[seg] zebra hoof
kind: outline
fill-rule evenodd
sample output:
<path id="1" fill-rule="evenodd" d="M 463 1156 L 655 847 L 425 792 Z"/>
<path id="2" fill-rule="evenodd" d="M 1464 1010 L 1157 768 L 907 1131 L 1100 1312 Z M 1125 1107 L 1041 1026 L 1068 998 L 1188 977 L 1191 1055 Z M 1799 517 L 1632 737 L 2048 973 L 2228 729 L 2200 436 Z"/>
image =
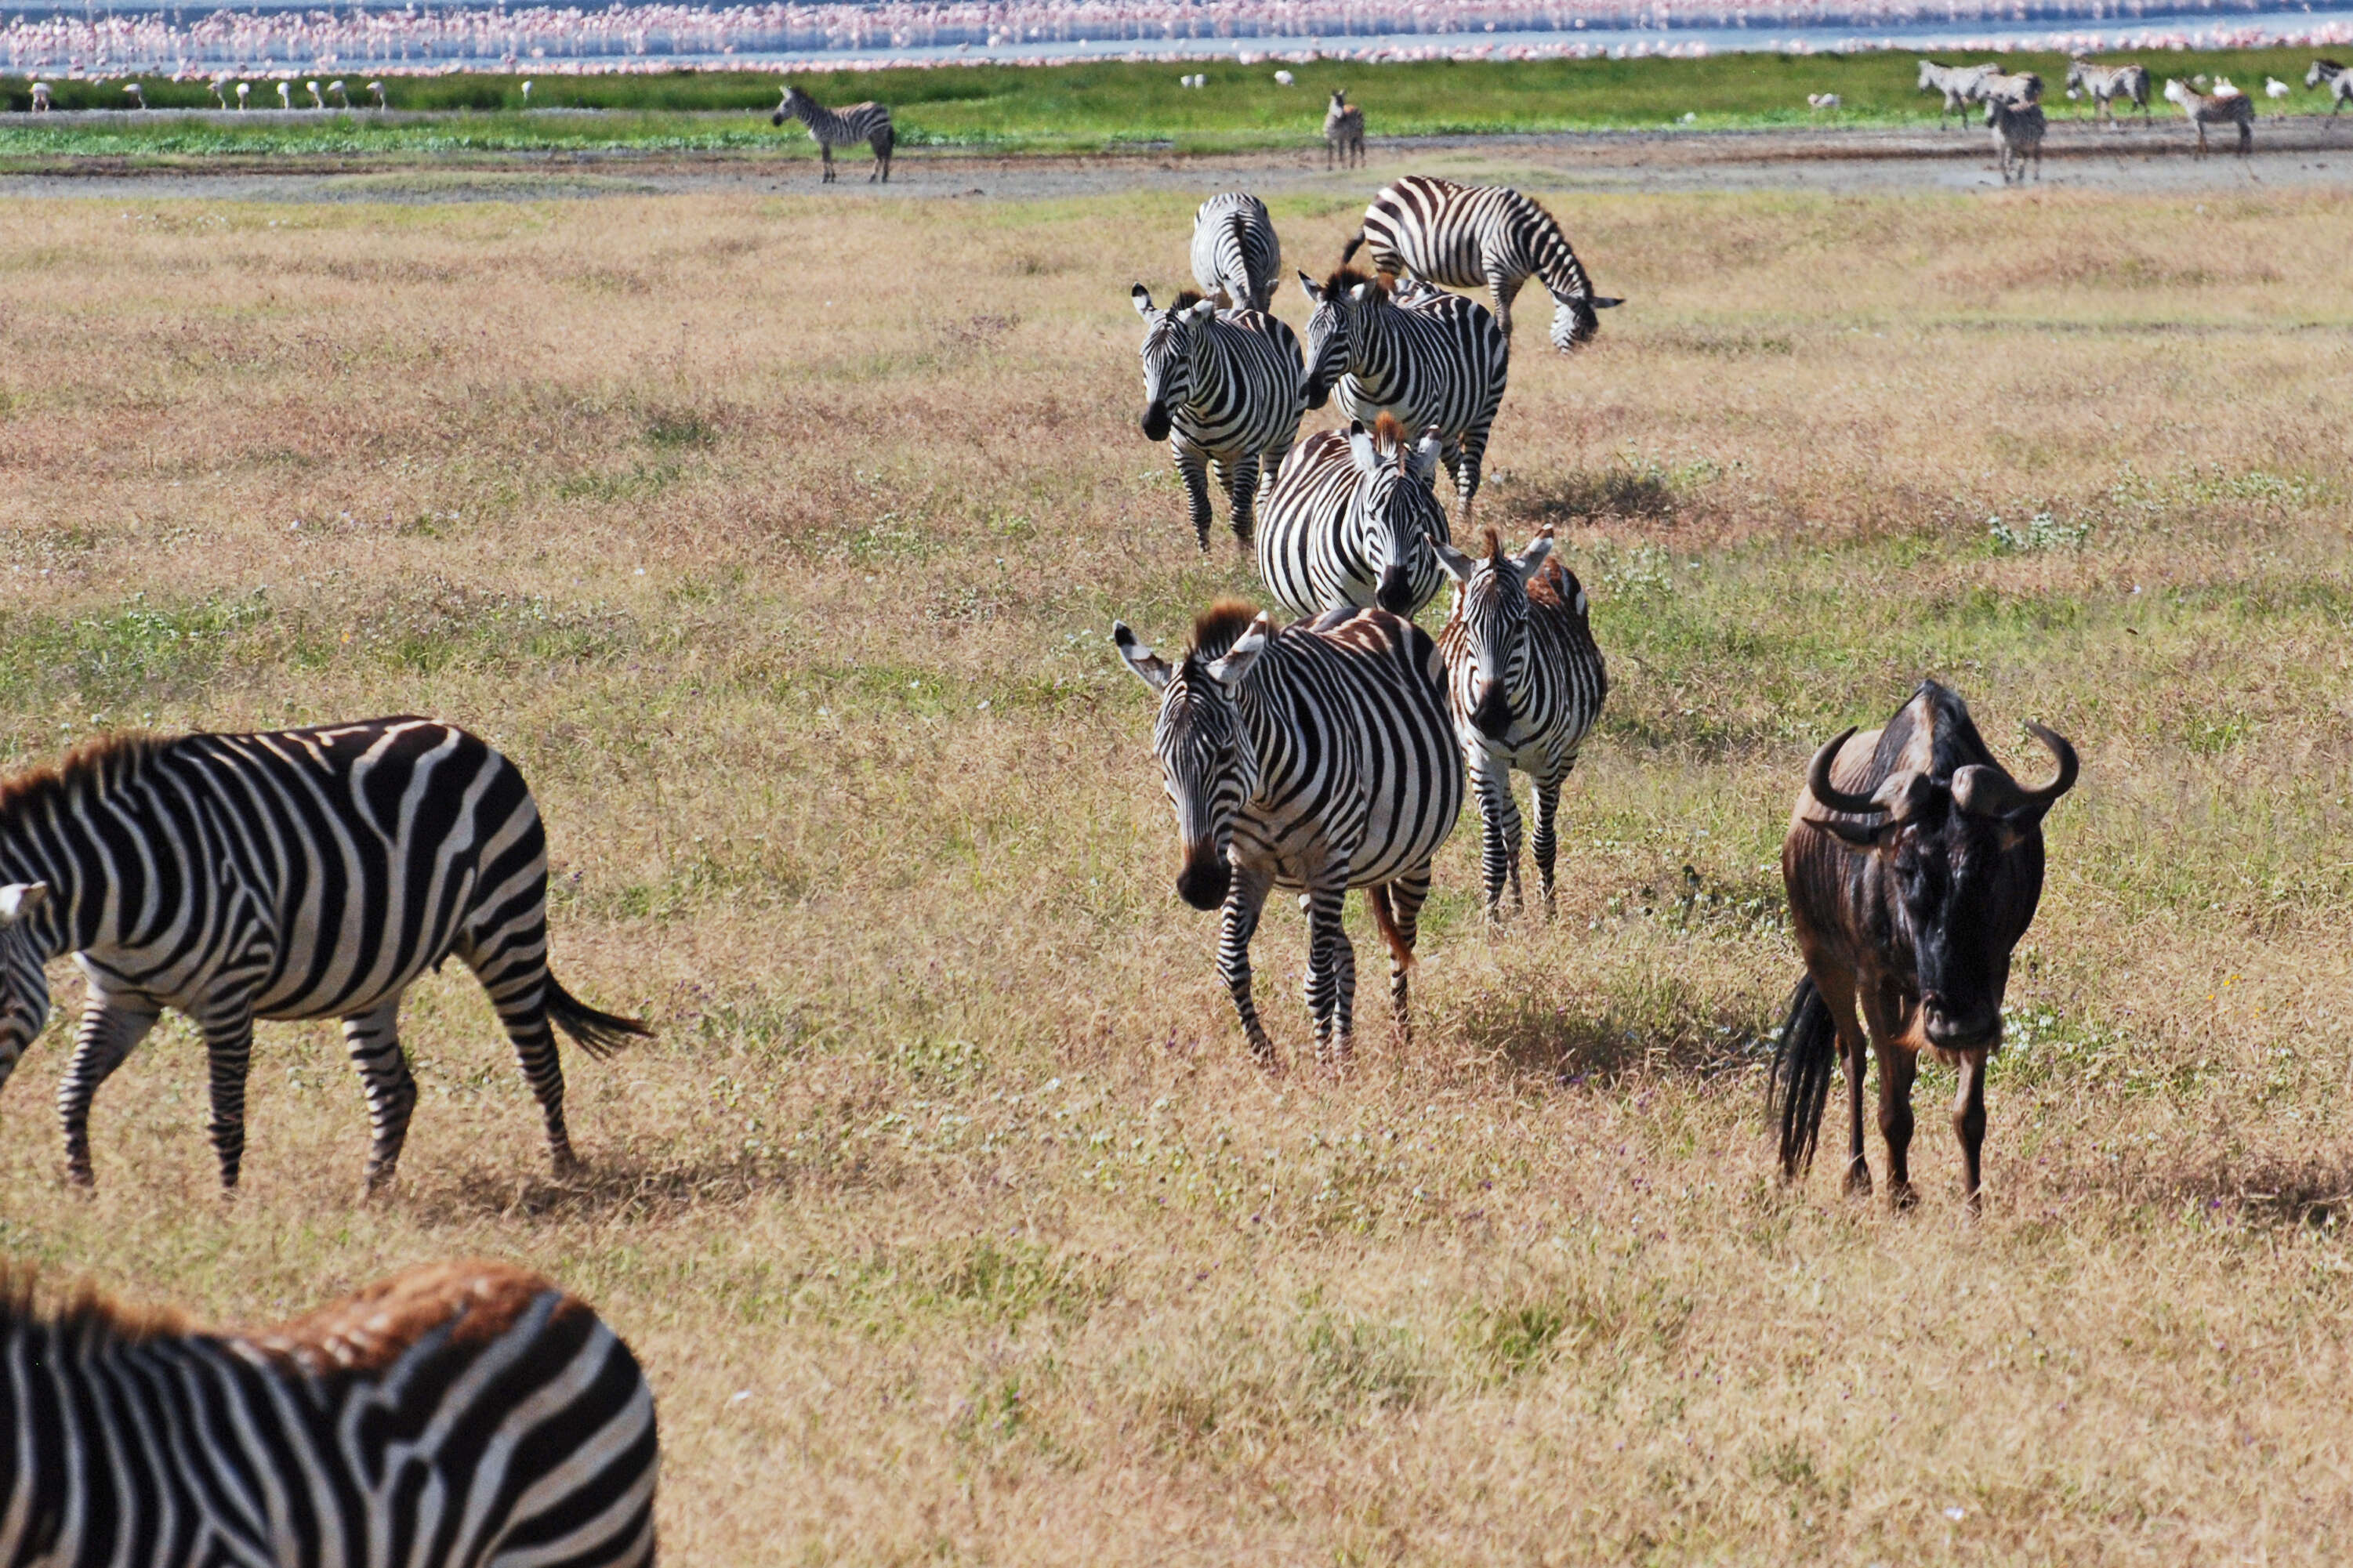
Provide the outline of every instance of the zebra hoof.
<path id="1" fill-rule="evenodd" d="M 65 1174 L 66 1184 L 69 1189 L 83 1193 L 92 1193 L 95 1189 L 94 1171 L 87 1163 L 69 1164 Z"/>

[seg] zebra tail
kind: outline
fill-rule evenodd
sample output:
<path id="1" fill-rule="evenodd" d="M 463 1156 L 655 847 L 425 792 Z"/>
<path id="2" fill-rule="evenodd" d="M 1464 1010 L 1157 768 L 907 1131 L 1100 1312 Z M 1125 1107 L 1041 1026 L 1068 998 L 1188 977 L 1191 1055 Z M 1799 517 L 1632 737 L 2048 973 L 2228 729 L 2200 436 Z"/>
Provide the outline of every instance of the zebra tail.
<path id="1" fill-rule="evenodd" d="M 1388 884 L 1378 884 L 1367 889 L 1367 902 L 1377 928 L 1388 945 L 1397 967 L 1400 973 L 1411 970 L 1417 962 L 1415 952 L 1398 929 Z"/>
<path id="2" fill-rule="evenodd" d="M 608 1014 L 586 1005 L 570 994 L 552 973 L 547 974 L 545 1008 L 549 1018 L 593 1057 L 600 1058 L 611 1056 L 634 1037 L 652 1038 L 656 1032 L 641 1021 Z"/>
<path id="3" fill-rule="evenodd" d="M 1792 994 L 1767 1080 L 1767 1119 L 1778 1121 L 1779 1159 L 1785 1179 L 1795 1180 L 1810 1168 L 1817 1145 L 1836 1058 L 1836 1027 L 1828 1006 L 1810 975 L 1799 982 Z"/>
<path id="4" fill-rule="evenodd" d="M 1346 243 L 1341 254 L 1341 265 L 1346 266 L 1354 256 L 1366 243 L 1366 236 L 1365 229 L 1361 226 Z"/>

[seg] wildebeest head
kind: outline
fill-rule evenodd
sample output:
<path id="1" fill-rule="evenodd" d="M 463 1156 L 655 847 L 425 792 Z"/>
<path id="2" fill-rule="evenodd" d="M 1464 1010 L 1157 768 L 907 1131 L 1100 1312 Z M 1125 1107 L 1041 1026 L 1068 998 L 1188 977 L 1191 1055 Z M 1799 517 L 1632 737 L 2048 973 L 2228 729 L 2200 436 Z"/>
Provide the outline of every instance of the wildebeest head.
<path id="1" fill-rule="evenodd" d="M 2077 780 L 2078 757 L 2068 741 L 2037 723 L 2028 727 L 2058 763 L 2056 778 L 2040 788 L 2026 789 L 1989 758 L 1957 695 L 1926 683 L 1896 723 L 1909 717 L 1966 733 L 1934 737 L 1926 752 L 1949 759 L 1956 751 L 1987 759 L 1957 766 L 1916 765 L 1923 749 L 1911 750 L 1912 765 L 1893 767 L 1869 793 L 1849 792 L 1833 783 L 1833 766 L 1852 729 L 1824 745 L 1814 756 L 1807 787 L 1814 802 L 1841 816 L 1810 819 L 1853 853 L 1878 857 L 1896 927 L 1911 949 L 1925 1037 L 1930 1046 L 1955 1050 L 1989 1047 L 2000 1041 L 2002 1002 L 2013 948 L 2031 922 L 2039 899 L 2043 871 L 2042 817 Z M 1887 757 L 1897 724 L 1883 734 L 1880 756 Z"/>
<path id="2" fill-rule="evenodd" d="M 1322 409 L 1339 378 L 1349 371 L 1363 333 L 1362 321 L 1367 312 L 1390 306 L 1394 282 L 1386 276 L 1377 279 L 1345 266 L 1319 285 L 1302 270 L 1298 275 L 1302 289 L 1315 308 L 1309 325 L 1306 361 L 1308 368 L 1303 388 L 1308 409 Z"/>
<path id="3" fill-rule="evenodd" d="M 1442 544 L 1436 548 L 1442 567 L 1456 583 L 1452 617 L 1462 623 L 1471 666 L 1472 721 L 1481 733 L 1499 742 L 1509 732 L 1512 717 L 1511 691 L 1525 687 L 1530 614 L 1527 585 L 1543 567 L 1554 546 L 1553 530 L 1547 525 L 1518 557 L 1507 555 L 1494 530 L 1484 530 L 1485 556 L 1476 558 Z M 1577 586 L 1567 598 L 1580 616 L 1587 608 L 1583 590 Z"/>
<path id="4" fill-rule="evenodd" d="M 1273 636 L 1269 618 L 1247 604 L 1221 600 L 1196 621 L 1192 646 L 1175 666 L 1158 656 L 1123 624 L 1114 624 L 1113 638 L 1123 661 L 1160 697 L 1154 739 L 1166 788 L 1177 819 L 1183 859 L 1176 889 L 1185 902 L 1198 910 L 1215 910 L 1224 902 L 1231 883 L 1229 855 L 1235 816 L 1258 788 L 1258 761 L 1236 700 L 1236 691 Z"/>
<path id="5" fill-rule="evenodd" d="M 1351 457 L 1361 477 L 1356 499 L 1361 511 L 1366 555 L 1376 574 L 1376 603 L 1392 614 L 1411 616 L 1434 595 L 1440 580 L 1434 545 L 1451 537 L 1444 508 L 1435 499 L 1434 479 L 1443 442 L 1436 429 L 1426 430 L 1419 442 L 1409 446 L 1397 420 L 1383 414 L 1369 433 L 1361 423 L 1351 425 Z"/>
<path id="6" fill-rule="evenodd" d="M 1167 310 L 1155 310 L 1147 289 L 1140 283 L 1132 286 L 1131 300 L 1148 327 L 1140 352 L 1145 378 L 1145 405 L 1140 423 L 1144 435 L 1155 441 L 1168 438 L 1174 408 L 1190 398 L 1193 359 L 1200 334 L 1215 316 L 1216 303 L 1189 289 L 1180 292 Z"/>
<path id="7" fill-rule="evenodd" d="M 49 904 L 48 885 L 36 882 L 0 886 L 0 1084 L 5 1084 L 24 1052 L 47 1024 L 51 1009 L 51 994 L 45 971 L 48 944 L 41 941 L 44 912 Z"/>

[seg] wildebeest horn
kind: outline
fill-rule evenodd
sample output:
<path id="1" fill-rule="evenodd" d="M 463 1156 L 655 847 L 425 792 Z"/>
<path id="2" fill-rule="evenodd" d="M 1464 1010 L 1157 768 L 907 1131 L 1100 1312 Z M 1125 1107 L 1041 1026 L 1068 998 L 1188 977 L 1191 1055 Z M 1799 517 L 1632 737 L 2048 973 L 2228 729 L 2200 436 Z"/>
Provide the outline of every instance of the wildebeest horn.
<path id="1" fill-rule="evenodd" d="M 2073 786 L 2079 773 L 2078 754 L 2069 742 L 2043 725 L 2029 721 L 2027 729 L 2053 756 L 2059 767 L 2053 782 L 2035 791 L 2024 788 L 1998 769 L 1976 766 L 1960 770 L 1954 781 L 1954 803 L 1964 813 L 1983 817 L 2040 816 Z"/>
<path id="2" fill-rule="evenodd" d="M 1885 808 L 1871 795 L 1849 794 L 1837 788 L 1831 782 L 1832 764 L 1844 744 L 1856 731 L 1852 726 L 1817 750 L 1810 766 L 1808 784 L 1810 794 L 1817 802 L 1833 811 L 1856 815 L 1870 815 L 1883 812 Z"/>

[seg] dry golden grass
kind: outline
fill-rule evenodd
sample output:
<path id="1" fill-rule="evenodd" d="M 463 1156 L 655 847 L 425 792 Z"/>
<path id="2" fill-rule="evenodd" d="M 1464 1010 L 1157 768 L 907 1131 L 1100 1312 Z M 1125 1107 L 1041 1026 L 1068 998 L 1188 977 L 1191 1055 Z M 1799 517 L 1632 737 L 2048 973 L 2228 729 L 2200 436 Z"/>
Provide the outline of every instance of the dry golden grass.
<path id="1" fill-rule="evenodd" d="M 1482 933 L 1470 824 L 1443 860 L 1410 1046 L 1372 1028 L 1350 1074 L 1256 1072 L 1211 971 L 1213 921 L 1179 907 L 1144 694 L 1109 656 L 1113 614 L 1164 639 L 1214 593 L 1252 586 L 1229 546 L 1198 559 L 1164 456 L 1139 437 L 1129 281 L 1180 282 L 1187 200 L 1046 205 L 686 198 L 417 208 L 15 203 L 0 233 L 0 679 L 19 761 L 107 724 L 230 728 L 421 709 L 472 724 L 522 763 L 551 822 L 559 972 L 588 1000 L 649 1015 L 663 1038 L 607 1065 L 568 1058 L 585 1183 L 551 1184 L 531 1106 L 477 988 L 454 971 L 414 993 L 406 1033 L 425 1089 L 396 1196 L 357 1202 L 364 1113 L 330 1027 L 263 1027 L 243 1196 L 216 1206 L 193 1032 L 165 1027 L 100 1097 L 95 1199 L 62 1190 L 50 1098 L 74 1000 L 0 1100 L 1 1249 L 225 1318 L 283 1313 L 418 1258 L 491 1251 L 547 1269 L 593 1299 L 647 1359 L 666 1426 L 663 1528 L 672 1563 L 2329 1562 L 2353 1549 L 2345 1423 L 2352 837 L 2346 450 L 2353 201 L 2253 193 L 2169 205 L 2051 190 L 2010 199 L 1580 198 L 1563 210 L 1603 286 L 1631 300 L 1577 361 L 1523 351 L 1493 447 L 1490 517 L 1563 522 L 1617 689 L 1567 801 L 1562 921 Z M 2052 819 L 2052 876 L 2011 991 L 2014 1045 L 1995 1075 L 1986 1219 L 1963 1221 L 1936 1072 L 1923 1080 L 1917 1213 L 1777 1187 L 1758 1122 L 1760 1044 L 1798 971 L 1770 863 L 1806 753 L 1824 733 L 1884 715 L 1927 672 L 1962 687 L 1997 748 L 2040 770 L 2019 721 L 2048 720 L 2084 748 L 2084 784 Z M 1259 940 L 1262 994 L 1280 1045 L 1302 1043 L 1300 921 L 1282 910 Z M 1296 261 L 1335 249 L 1354 205 L 1295 200 L 1277 211 Z"/>

